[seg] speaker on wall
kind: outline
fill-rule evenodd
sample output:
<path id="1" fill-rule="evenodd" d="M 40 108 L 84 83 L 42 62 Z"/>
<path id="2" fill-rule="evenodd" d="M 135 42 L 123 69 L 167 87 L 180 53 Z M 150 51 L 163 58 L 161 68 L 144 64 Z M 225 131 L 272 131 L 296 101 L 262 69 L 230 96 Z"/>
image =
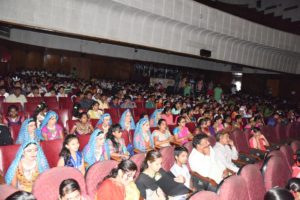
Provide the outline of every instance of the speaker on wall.
<path id="1" fill-rule="evenodd" d="M 211 57 L 211 51 L 203 49 L 200 49 L 200 56 L 207 57 Z"/>

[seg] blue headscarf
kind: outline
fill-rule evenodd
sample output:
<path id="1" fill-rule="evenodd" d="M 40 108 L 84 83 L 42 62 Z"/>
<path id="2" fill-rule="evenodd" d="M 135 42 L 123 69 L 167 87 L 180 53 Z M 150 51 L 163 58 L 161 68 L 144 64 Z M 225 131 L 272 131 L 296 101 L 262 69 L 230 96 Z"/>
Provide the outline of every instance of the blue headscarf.
<path id="1" fill-rule="evenodd" d="M 35 130 L 35 134 L 34 138 L 31 138 L 29 133 L 28 131 L 28 127 L 29 123 L 34 122 L 36 122 L 32 119 L 34 118 L 28 118 L 30 119 L 26 119 L 22 124 L 21 128 L 19 132 L 18 137 L 16 141 L 16 144 L 21 144 L 28 141 L 32 140 L 36 140 L 38 143 L 40 140 L 40 139 L 37 135 L 37 130 Z"/>
<path id="2" fill-rule="evenodd" d="M 56 119 L 57 120 L 58 120 L 58 116 L 56 112 L 49 110 L 51 111 L 48 111 L 46 115 L 39 128 L 37 129 L 37 133 L 38 137 L 42 139 L 43 141 L 44 139 L 42 135 L 42 128 L 46 126 L 51 118 L 54 116 Z"/>
<path id="3" fill-rule="evenodd" d="M 148 118 L 142 118 L 137 124 L 134 134 L 133 142 L 134 144 L 134 148 L 135 148 L 143 152 L 147 151 L 146 150 L 145 143 L 143 135 L 142 127 L 145 123 L 149 122 Z M 147 130 L 150 140 L 150 144 L 151 148 L 154 148 L 154 142 L 149 129 L 148 132 Z"/>
<path id="4" fill-rule="evenodd" d="M 162 113 L 163 109 L 156 109 L 153 113 L 150 118 L 150 120 L 153 120 L 153 127 L 157 127 L 158 121 L 160 119 L 157 119 L 157 115 L 160 113 Z"/>
<path id="5" fill-rule="evenodd" d="M 109 116 L 110 118 L 109 126 L 110 125 L 112 125 L 112 122 L 111 117 L 109 113 L 105 113 L 102 115 L 101 116 L 99 120 L 96 125 L 97 126 L 103 123 L 104 119 L 104 118 Z"/>
<path id="6" fill-rule="evenodd" d="M 101 135 L 99 134 L 105 134 L 99 129 L 95 129 L 91 135 L 88 143 L 84 148 L 82 154 L 83 152 L 84 160 L 84 161 L 88 163 L 89 165 L 90 166 L 96 162 L 97 161 L 95 156 L 96 140 L 97 136 Z M 106 142 L 104 144 L 104 153 L 108 154 L 109 150 L 107 149 L 109 149 Z M 100 158 L 100 161 L 104 160 L 104 156 Z M 108 156 L 109 158 L 109 155 Z"/>
<path id="7" fill-rule="evenodd" d="M 49 167 L 48 162 L 41 147 L 40 146 L 36 141 L 32 140 L 30 141 L 24 142 L 20 147 L 16 155 L 14 160 L 9 167 L 5 176 L 5 180 L 6 184 L 10 185 L 16 172 L 26 147 L 31 144 L 35 144 L 38 148 L 37 157 L 37 161 L 39 174 L 50 168 Z"/>
<path id="8" fill-rule="evenodd" d="M 122 113 L 119 123 L 123 131 L 124 129 L 125 131 L 126 126 L 125 125 L 126 114 L 129 112 L 131 116 L 130 123 L 130 129 L 135 129 L 135 123 L 131 113 L 129 109 L 127 109 Z"/>

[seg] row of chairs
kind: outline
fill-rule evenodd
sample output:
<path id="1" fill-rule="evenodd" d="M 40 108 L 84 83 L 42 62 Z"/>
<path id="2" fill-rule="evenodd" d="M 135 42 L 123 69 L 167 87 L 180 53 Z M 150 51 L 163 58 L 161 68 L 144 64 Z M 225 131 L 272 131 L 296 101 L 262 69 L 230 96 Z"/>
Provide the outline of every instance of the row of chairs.
<path id="1" fill-rule="evenodd" d="M 237 175 L 232 176 L 226 179 L 219 184 L 217 193 L 202 191 L 195 194 L 191 197 L 191 200 L 205 199 L 210 200 L 229 199 L 234 200 L 238 200 L 242 199 L 247 200 L 252 200 L 263 199 L 265 192 L 275 186 L 284 187 L 291 175 L 291 162 L 287 161 L 292 158 L 293 153 L 292 149 L 289 145 L 285 145 L 280 148 L 280 150 L 271 152 L 268 159 L 266 159 L 262 168 L 262 174 L 258 165 L 252 164 L 247 165 L 242 168 Z M 46 200 L 57 199 L 59 185 L 63 179 L 72 178 L 77 180 L 81 188 L 82 193 L 94 200 L 98 185 L 118 163 L 117 161 L 111 160 L 98 162 L 91 166 L 84 177 L 79 171 L 73 168 L 65 167 L 55 167 L 45 172 L 38 177 L 33 187 L 33 192 L 37 199 Z M 174 147 L 171 146 L 160 149 L 163 159 L 162 168 L 168 172 L 174 163 L 174 157 L 169 155 L 174 155 Z M 138 170 L 136 177 L 139 175 L 140 168 L 145 157 L 145 153 L 139 153 L 130 158 L 132 160 L 137 164 Z M 15 190 L 9 186 L 3 184 L 0 188 L 0 192 L 4 198 Z M 189 143 L 185 145 L 191 150 Z M 299 141 L 295 143 L 299 146 Z"/>

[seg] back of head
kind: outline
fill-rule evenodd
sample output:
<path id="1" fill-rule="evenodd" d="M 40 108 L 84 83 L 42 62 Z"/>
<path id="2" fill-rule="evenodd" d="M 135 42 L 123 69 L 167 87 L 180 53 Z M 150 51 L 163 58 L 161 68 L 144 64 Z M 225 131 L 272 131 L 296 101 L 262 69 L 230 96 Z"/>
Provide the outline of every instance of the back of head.
<path id="1" fill-rule="evenodd" d="M 14 193 L 7 197 L 6 200 L 36 200 L 36 199 L 33 194 L 32 194 L 28 192 L 22 191 L 18 191 Z"/>
<path id="2" fill-rule="evenodd" d="M 278 188 L 274 188 L 270 189 L 266 194 L 265 193 L 264 200 L 294 200 L 294 196 L 287 190 L 282 188 L 276 187 Z"/>
<path id="3" fill-rule="evenodd" d="M 208 137 L 206 134 L 197 134 L 199 135 L 195 135 L 192 142 L 193 147 L 196 148 L 199 143 L 200 145 L 201 140 L 205 138 L 209 138 Z"/>
<path id="4" fill-rule="evenodd" d="M 77 181 L 73 179 L 67 179 L 62 181 L 59 187 L 59 194 L 61 198 L 65 196 L 65 195 L 73 192 L 77 190 L 80 192 L 81 190 L 79 185 Z"/>

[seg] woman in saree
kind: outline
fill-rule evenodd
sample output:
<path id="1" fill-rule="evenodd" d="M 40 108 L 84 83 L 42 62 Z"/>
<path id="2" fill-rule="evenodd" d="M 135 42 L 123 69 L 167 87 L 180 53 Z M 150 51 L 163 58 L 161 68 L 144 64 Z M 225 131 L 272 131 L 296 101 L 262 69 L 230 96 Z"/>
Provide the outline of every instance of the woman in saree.
<path id="1" fill-rule="evenodd" d="M 44 140 L 48 140 L 63 139 L 63 128 L 57 123 L 58 119 L 58 116 L 56 112 L 52 111 L 48 111 L 45 117 L 45 118 L 37 131 L 39 137 L 40 137 Z"/>
<path id="2" fill-rule="evenodd" d="M 154 143 L 153 139 L 151 135 L 150 129 L 149 122 L 148 118 L 142 118 L 137 124 L 134 134 L 134 138 L 133 142 L 134 144 L 134 148 L 141 152 L 145 152 L 149 150 L 154 148 Z"/>
<path id="3" fill-rule="evenodd" d="M 109 129 L 112 124 L 112 122 L 110 114 L 106 113 L 102 115 L 96 125 L 96 128 L 102 130 L 105 134 L 107 133 Z"/>
<path id="4" fill-rule="evenodd" d="M 153 113 L 150 118 L 150 127 L 156 127 L 158 126 L 158 122 L 161 118 L 161 116 L 163 109 L 156 109 Z"/>

